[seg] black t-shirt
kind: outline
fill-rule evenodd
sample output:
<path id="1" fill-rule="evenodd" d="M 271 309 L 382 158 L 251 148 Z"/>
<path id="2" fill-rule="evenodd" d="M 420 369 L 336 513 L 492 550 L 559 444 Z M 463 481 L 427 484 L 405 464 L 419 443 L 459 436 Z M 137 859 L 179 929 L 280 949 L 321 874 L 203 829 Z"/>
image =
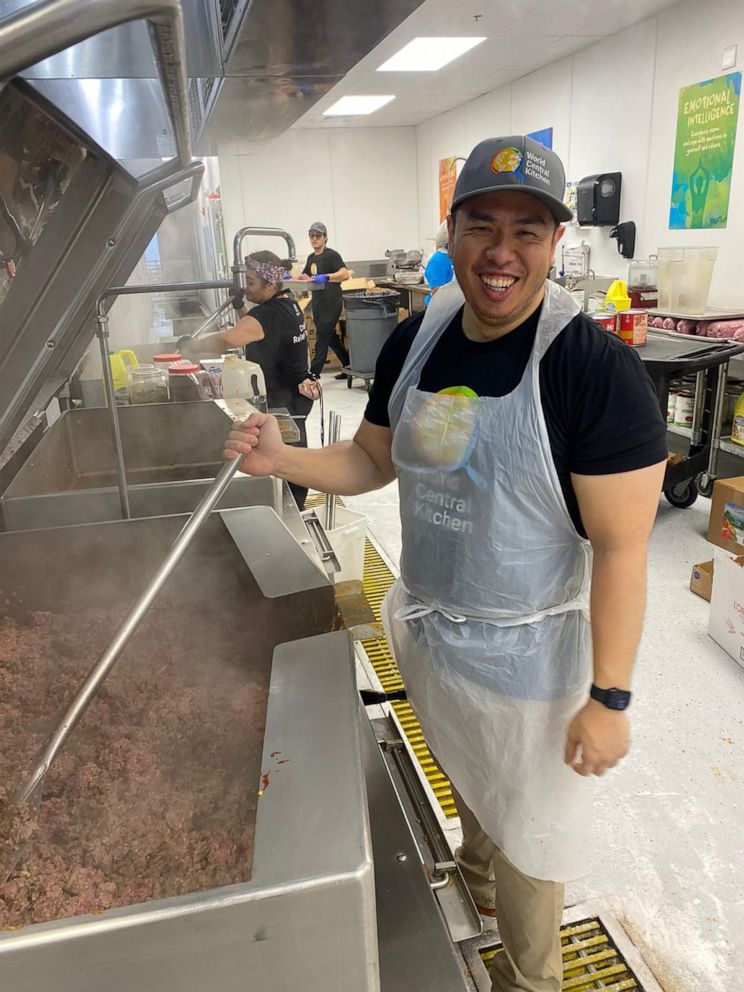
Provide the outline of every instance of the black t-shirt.
<path id="1" fill-rule="evenodd" d="M 667 458 L 666 429 L 654 388 L 637 352 L 582 314 L 578 314 L 548 348 L 540 364 L 539 376 L 541 399 L 553 458 L 569 512 L 579 532 L 584 532 L 570 475 L 603 475 L 631 471 L 655 464 Z M 417 387 L 429 393 L 455 386 L 467 386 L 484 398 L 508 395 L 520 382 L 533 348 L 540 311 L 540 307 L 521 326 L 493 342 L 472 342 L 462 331 L 462 309 L 444 331 L 425 364 Z M 364 419 L 379 426 L 389 426 L 388 401 L 423 318 L 421 313 L 400 323 L 381 350 Z"/>
<path id="2" fill-rule="evenodd" d="M 273 408 L 286 406 L 292 414 L 306 414 L 312 406 L 312 401 L 300 395 L 296 386 L 308 376 L 308 348 L 306 322 L 297 302 L 282 292 L 267 302 L 253 307 L 249 315 L 261 325 L 265 335 L 264 339 L 245 346 L 245 357 L 261 366 L 266 381 L 268 405 Z"/>
<path id="3" fill-rule="evenodd" d="M 313 315 L 325 317 L 336 315 L 334 319 L 338 319 L 342 304 L 342 292 L 340 283 L 327 282 L 324 289 L 312 294 Z M 310 276 L 326 274 L 330 275 L 346 267 L 345 263 L 340 254 L 333 249 L 326 247 L 318 256 L 314 253 L 308 257 L 303 273 Z"/>

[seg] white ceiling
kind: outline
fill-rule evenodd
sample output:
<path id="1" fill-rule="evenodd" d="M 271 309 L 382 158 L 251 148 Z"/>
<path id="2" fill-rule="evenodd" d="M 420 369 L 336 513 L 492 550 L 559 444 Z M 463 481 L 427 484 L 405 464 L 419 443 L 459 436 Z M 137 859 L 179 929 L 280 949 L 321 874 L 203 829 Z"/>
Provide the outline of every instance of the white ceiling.
<path id="1" fill-rule="evenodd" d="M 427 0 L 293 125 L 297 128 L 412 126 L 455 107 L 566 56 L 675 4 L 679 0 Z M 416 36 L 464 36 L 487 36 L 488 40 L 437 72 L 408 73 L 376 72 L 376 68 Z M 376 113 L 364 117 L 324 118 L 322 113 L 341 97 L 350 94 L 366 95 L 395 94 L 396 99 Z"/>

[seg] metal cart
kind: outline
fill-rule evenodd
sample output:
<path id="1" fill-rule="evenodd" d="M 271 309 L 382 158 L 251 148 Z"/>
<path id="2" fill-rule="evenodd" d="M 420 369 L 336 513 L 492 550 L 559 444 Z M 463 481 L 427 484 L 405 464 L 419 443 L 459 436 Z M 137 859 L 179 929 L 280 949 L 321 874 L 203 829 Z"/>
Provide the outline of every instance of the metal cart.
<path id="1" fill-rule="evenodd" d="M 672 380 L 692 374 L 696 375 L 694 414 L 688 453 L 682 461 L 667 467 L 663 489 L 665 497 L 674 507 L 685 508 L 691 506 L 700 494 L 710 497 L 717 475 L 723 408 L 729 361 L 744 352 L 744 344 L 653 331 L 649 331 L 647 345 L 638 353 L 654 383 L 663 415 L 666 419 L 669 389 Z"/>

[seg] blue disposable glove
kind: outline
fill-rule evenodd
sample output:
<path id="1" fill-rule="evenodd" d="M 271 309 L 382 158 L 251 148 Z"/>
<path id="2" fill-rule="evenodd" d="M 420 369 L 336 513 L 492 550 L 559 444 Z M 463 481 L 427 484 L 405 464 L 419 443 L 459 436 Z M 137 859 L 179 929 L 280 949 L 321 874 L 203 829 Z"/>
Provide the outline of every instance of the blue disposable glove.
<path id="1" fill-rule="evenodd" d="M 329 280 L 329 275 L 325 274 L 320 274 L 312 277 L 312 281 L 319 283 L 327 283 Z"/>

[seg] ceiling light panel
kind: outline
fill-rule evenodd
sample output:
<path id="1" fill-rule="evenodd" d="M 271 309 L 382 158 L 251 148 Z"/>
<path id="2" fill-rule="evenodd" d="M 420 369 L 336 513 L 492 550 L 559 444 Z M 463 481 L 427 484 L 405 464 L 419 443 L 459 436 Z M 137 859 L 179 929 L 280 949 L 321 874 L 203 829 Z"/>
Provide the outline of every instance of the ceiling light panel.
<path id="1" fill-rule="evenodd" d="M 395 99 L 394 95 L 356 95 L 343 97 L 329 108 L 323 112 L 323 116 L 359 116 L 371 114 Z"/>
<path id="2" fill-rule="evenodd" d="M 409 72 L 436 71 L 485 41 L 487 37 L 421 37 L 413 40 L 391 58 L 380 66 L 377 71 L 384 72 Z"/>

